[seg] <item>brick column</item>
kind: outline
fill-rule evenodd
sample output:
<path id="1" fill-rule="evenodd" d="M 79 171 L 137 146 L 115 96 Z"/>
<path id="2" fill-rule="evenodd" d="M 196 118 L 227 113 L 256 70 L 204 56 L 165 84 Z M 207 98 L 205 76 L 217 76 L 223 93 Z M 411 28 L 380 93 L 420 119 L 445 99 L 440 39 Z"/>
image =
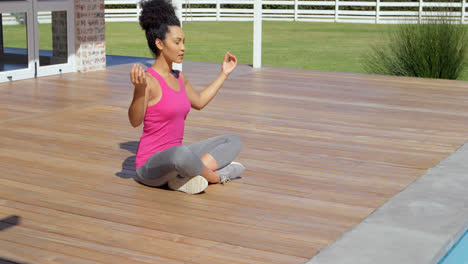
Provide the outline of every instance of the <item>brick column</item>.
<path id="1" fill-rule="evenodd" d="M 104 0 L 75 0 L 75 29 L 76 35 L 75 40 L 76 54 L 76 67 L 77 71 L 82 72 L 104 70 L 106 65 L 105 50 L 105 26 L 104 13 L 105 9 Z"/>

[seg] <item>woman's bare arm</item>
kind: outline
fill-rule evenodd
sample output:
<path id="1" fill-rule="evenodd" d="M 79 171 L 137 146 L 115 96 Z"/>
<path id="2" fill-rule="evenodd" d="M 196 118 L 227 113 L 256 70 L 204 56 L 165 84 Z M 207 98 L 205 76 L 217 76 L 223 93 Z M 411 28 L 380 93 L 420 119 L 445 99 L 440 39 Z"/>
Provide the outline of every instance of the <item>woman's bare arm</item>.
<path id="1" fill-rule="evenodd" d="M 234 70 L 237 65 L 237 58 L 233 55 L 228 52 L 225 55 L 224 60 L 222 64 L 222 72 L 218 76 L 209 86 L 199 93 L 196 92 L 182 73 L 181 73 L 186 91 L 188 97 L 190 101 L 193 108 L 199 110 L 203 109 L 215 96 L 230 73 Z"/>
<path id="2" fill-rule="evenodd" d="M 129 108 L 128 113 L 129 121 L 133 127 L 138 127 L 143 121 L 146 110 L 148 98 L 149 91 L 148 90 L 149 87 L 147 81 L 146 74 L 139 65 L 134 65 L 131 70 L 130 77 L 132 82 L 134 86 L 134 92 L 133 99 Z"/>

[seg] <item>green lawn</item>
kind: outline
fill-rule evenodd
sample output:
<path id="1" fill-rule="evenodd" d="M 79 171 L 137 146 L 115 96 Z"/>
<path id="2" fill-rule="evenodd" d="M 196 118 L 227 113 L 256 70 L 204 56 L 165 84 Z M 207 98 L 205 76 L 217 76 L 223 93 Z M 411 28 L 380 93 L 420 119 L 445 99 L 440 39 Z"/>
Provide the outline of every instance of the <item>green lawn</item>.
<path id="1" fill-rule="evenodd" d="M 263 21 L 262 65 L 271 66 L 332 71 L 365 73 L 362 64 L 362 56 L 369 50 L 369 46 L 383 40 L 386 34 L 394 29 L 395 25 L 355 24 L 351 23 L 323 23 L 301 22 Z M 238 57 L 240 64 L 252 64 L 253 50 L 253 22 L 189 22 L 183 24 L 183 29 L 186 35 L 186 60 L 194 61 L 221 62 L 225 52 L 229 51 Z M 151 57 L 144 34 L 137 23 L 119 22 L 106 24 L 107 54 Z M 468 67 L 460 79 L 468 81 Z"/>
<path id="2" fill-rule="evenodd" d="M 334 71 L 363 72 L 360 64 L 361 54 L 367 51 L 370 43 L 381 39 L 381 35 L 389 30 L 391 26 L 385 25 L 355 24 L 326 23 L 263 21 L 262 65 L 273 66 Z M 252 64 L 253 32 L 253 22 L 189 22 L 183 24 L 183 29 L 186 35 L 186 60 L 198 61 L 217 62 L 222 60 L 225 51 L 229 51 L 238 57 L 240 64 Z M 139 28 L 137 23 L 107 23 L 106 27 L 107 53 L 116 55 L 151 56 L 146 46 L 146 42 L 143 31 Z"/>
<path id="3" fill-rule="evenodd" d="M 364 73 L 361 64 L 362 56 L 369 51 L 370 45 L 383 40 L 386 34 L 393 29 L 395 25 L 358 24 L 348 23 L 325 23 L 270 21 L 263 21 L 262 65 L 317 70 Z M 210 62 L 221 62 L 225 52 L 229 51 L 238 57 L 240 64 L 252 64 L 253 28 L 252 22 L 188 22 L 183 24 L 183 29 L 186 35 L 186 60 Z M 147 47 L 146 40 L 144 33 L 136 22 L 114 22 L 106 24 L 106 52 L 110 55 L 121 55 L 147 57 L 152 56 Z M 15 32 L 20 32 L 17 26 L 5 26 L 4 31 L 9 37 L 5 42 L 11 46 L 15 46 Z M 40 24 L 40 35 L 49 36 L 50 28 Z M 50 43 L 42 43 L 43 39 L 52 39 L 44 36 L 41 40 L 41 47 L 51 47 Z M 468 81 L 468 67 L 460 79 Z M 17 34 L 20 38 L 23 33 Z"/>
<path id="4" fill-rule="evenodd" d="M 5 47 L 18 48 L 27 48 L 27 40 L 26 25 L 10 25 L 8 26 L 3 26 L 3 38 Z M 39 49 L 50 50 L 52 49 L 52 27 L 50 23 L 48 24 L 39 24 Z"/>

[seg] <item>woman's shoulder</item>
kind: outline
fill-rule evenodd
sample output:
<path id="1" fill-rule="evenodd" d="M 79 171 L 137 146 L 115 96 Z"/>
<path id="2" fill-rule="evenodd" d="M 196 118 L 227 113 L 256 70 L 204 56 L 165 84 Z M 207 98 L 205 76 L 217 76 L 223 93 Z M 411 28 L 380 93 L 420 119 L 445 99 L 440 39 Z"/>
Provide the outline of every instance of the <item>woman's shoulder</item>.
<path id="1" fill-rule="evenodd" d="M 153 93 L 158 93 L 161 89 L 159 81 L 150 73 L 149 72 L 145 72 L 146 74 L 147 84 L 147 88 Z"/>
<path id="2" fill-rule="evenodd" d="M 154 82 L 154 78 L 151 73 L 150 73 L 147 71 L 143 72 L 145 73 L 146 80 L 147 82 L 147 86 L 150 87 Z"/>

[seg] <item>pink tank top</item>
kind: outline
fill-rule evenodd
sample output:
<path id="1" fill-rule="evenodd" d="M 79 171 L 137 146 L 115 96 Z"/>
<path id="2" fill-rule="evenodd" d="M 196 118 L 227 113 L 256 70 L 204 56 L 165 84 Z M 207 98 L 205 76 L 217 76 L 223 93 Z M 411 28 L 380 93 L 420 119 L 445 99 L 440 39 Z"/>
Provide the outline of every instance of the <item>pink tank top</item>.
<path id="1" fill-rule="evenodd" d="M 154 105 L 147 107 L 144 119 L 144 123 L 143 132 L 138 146 L 135 163 L 135 169 L 144 164 L 149 157 L 156 152 L 161 151 L 174 146 L 182 145 L 184 130 L 184 125 L 186 117 L 190 110 L 191 105 L 186 93 L 182 78 L 178 77 L 180 88 L 179 92 L 171 89 L 161 76 L 153 68 L 148 68 L 146 71 L 153 75 L 158 81 L 161 87 L 162 96 L 159 102 Z"/>

